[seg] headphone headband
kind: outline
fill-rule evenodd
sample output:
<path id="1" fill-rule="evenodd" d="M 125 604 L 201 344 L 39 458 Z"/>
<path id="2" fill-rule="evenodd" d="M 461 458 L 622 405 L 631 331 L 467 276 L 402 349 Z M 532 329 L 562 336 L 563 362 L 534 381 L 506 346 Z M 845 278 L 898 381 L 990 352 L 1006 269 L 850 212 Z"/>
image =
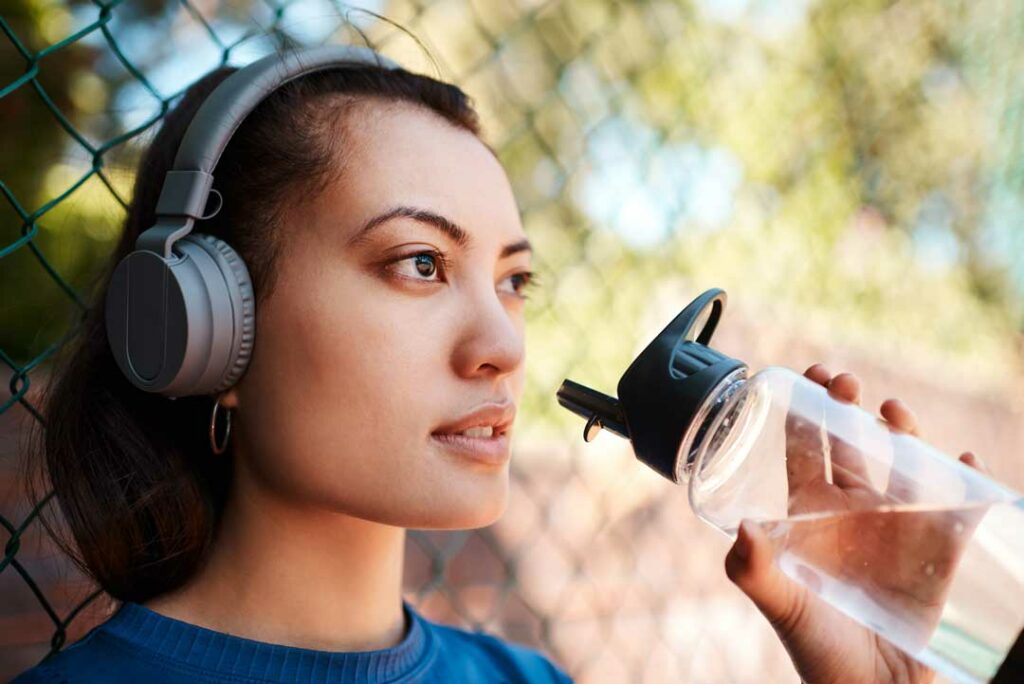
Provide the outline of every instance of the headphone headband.
<path id="1" fill-rule="evenodd" d="M 241 378 L 251 358 L 255 335 L 255 295 L 248 269 L 240 255 L 226 242 L 210 234 L 190 233 L 196 220 L 200 220 L 213 184 L 212 172 L 236 129 L 267 95 L 290 80 L 316 71 L 367 65 L 396 69 L 402 67 L 367 48 L 346 45 L 308 48 L 267 56 L 229 75 L 206 97 L 187 128 L 171 169 L 167 172 L 156 209 L 156 223 L 138 236 L 134 249 L 116 265 L 106 294 L 105 317 L 108 343 L 119 369 L 136 388 L 170 397 L 221 393 Z"/>
<path id="2" fill-rule="evenodd" d="M 218 85 L 202 104 L 188 127 L 176 155 L 173 168 L 167 173 L 156 207 L 157 221 L 153 227 L 139 235 L 135 249 L 152 251 L 167 259 L 173 258 L 171 250 L 173 243 L 191 232 L 194 221 L 204 218 L 203 214 L 213 181 L 212 172 L 235 131 L 252 110 L 269 94 L 287 82 L 309 73 L 348 66 L 376 66 L 392 69 L 400 68 L 399 64 L 366 47 L 350 45 L 327 45 L 268 55 L 234 72 Z"/>

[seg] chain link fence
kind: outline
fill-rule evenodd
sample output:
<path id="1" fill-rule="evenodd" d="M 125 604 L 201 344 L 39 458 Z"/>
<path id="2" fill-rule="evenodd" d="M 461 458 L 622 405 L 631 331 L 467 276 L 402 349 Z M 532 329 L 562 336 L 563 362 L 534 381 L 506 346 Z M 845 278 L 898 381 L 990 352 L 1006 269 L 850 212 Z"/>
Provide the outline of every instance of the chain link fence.
<path id="1" fill-rule="evenodd" d="M 45 539 L 37 515 L 54 500 L 26 501 L 19 486 L 18 439 L 29 421 L 42 421 L 34 401 L 53 358 L 90 304 L 86 288 L 116 240 L 130 194 L 134 165 L 160 120 L 188 84 L 217 65 L 245 63 L 279 48 L 330 42 L 366 43 L 415 70 L 455 82 L 474 98 L 488 139 L 508 171 L 543 284 L 527 307 L 529 374 L 513 448 L 511 497 L 506 515 L 491 528 L 454 532 L 409 531 L 404 592 L 428 618 L 490 632 L 542 649 L 580 682 L 796 682 L 796 675 L 767 624 L 723 576 L 722 563 L 729 540 L 695 521 L 680 490 L 635 462 L 627 444 L 607 434 L 584 446 L 581 422 L 557 406 L 553 393 L 565 376 L 609 392 L 639 348 L 696 292 L 716 284 L 744 294 L 722 325 L 722 348 L 752 363 L 806 366 L 820 359 L 858 371 L 867 381 L 869 401 L 898 390 L 918 409 L 935 442 L 950 451 L 974 448 L 1011 485 L 1024 483 L 1009 446 L 1022 441 L 1018 298 L 997 274 L 1014 268 L 1012 260 L 989 262 L 980 246 L 994 238 L 957 227 L 982 224 L 987 204 L 962 199 L 961 186 L 992 178 L 1002 207 L 1019 207 L 1019 160 L 994 141 L 1000 165 L 986 166 L 988 143 L 948 134 L 935 120 L 970 130 L 1017 107 L 1007 84 L 994 112 L 965 96 L 943 67 L 988 82 L 999 71 L 958 56 L 957 30 L 969 25 L 968 43 L 990 47 L 1002 65 L 1017 60 L 1017 36 L 1000 33 L 1014 18 L 994 11 L 981 25 L 963 3 L 901 2 L 886 10 L 844 10 L 844 3 L 537 1 L 516 3 L 469 0 L 348 4 L 328 0 L 15 2 L 0 15 L 0 120 L 4 142 L 0 155 L 0 359 L 9 371 L 9 396 L 0 403 L 0 522 L 7 534 L 0 572 L 0 675 L 13 675 L 78 638 L 115 607 Z M 881 73 L 870 40 L 890 46 L 898 75 L 939 104 L 925 106 L 859 78 Z M 924 242 L 947 271 L 917 268 L 923 258 L 912 246 L 938 224 L 952 236 Z M 952 369 L 972 380 L 954 383 L 935 369 Z M 899 145 L 929 136 L 933 143 L 916 151 Z M 997 234 L 1003 245 L 1018 244 L 1012 231 Z M 920 229 L 923 210 L 940 216 Z"/>

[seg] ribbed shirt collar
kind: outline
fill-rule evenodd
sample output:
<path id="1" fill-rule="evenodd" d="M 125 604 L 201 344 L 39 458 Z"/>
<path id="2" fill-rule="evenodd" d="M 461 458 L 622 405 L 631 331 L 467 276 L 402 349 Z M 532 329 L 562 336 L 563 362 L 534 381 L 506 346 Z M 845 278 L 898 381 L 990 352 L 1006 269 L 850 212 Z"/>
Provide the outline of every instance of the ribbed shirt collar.
<path id="1" fill-rule="evenodd" d="M 171 662 L 217 674 L 278 682 L 316 682 L 326 684 L 361 684 L 396 681 L 428 667 L 438 647 L 431 626 L 406 601 L 402 602 L 408 630 L 400 643 L 390 648 L 372 651 L 348 652 L 323 651 L 262 642 L 209 629 L 163 615 L 138 603 L 126 602 L 101 626 L 104 632 L 136 649 L 165 658 Z"/>

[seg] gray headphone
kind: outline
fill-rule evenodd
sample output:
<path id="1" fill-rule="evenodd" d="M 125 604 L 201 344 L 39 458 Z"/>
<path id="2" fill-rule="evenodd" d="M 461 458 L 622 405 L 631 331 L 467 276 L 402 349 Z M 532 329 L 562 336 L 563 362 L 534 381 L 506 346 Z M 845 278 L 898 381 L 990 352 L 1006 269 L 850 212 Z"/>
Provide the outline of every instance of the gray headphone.
<path id="1" fill-rule="evenodd" d="M 231 74 L 206 98 L 189 125 L 175 157 L 173 168 L 167 174 L 157 203 L 155 224 L 139 235 L 134 250 L 119 262 L 109 282 L 105 312 L 108 342 L 121 372 L 139 389 L 172 397 L 218 393 L 232 386 L 245 372 L 253 347 L 255 327 L 254 295 L 248 271 L 240 256 L 227 243 L 211 235 L 191 233 L 195 221 L 213 216 L 220 208 L 222 197 L 212 186 L 212 172 L 231 137 L 246 116 L 270 93 L 295 78 L 321 70 L 369 65 L 395 69 L 401 66 L 364 46 L 337 45 L 308 48 L 267 56 Z M 212 215 L 203 215 L 210 192 L 217 193 L 218 206 Z"/>

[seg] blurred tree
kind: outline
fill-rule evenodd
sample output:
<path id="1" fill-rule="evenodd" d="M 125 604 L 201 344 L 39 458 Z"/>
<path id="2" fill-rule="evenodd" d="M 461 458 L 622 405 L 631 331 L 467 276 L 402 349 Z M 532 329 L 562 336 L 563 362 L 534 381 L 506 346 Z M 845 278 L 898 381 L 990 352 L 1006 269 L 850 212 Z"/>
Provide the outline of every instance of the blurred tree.
<path id="1" fill-rule="evenodd" d="M 509 172 L 547 288 L 535 291 L 530 320 L 539 348 L 530 371 L 536 392 L 525 400 L 543 414 L 553 387 L 576 365 L 587 366 L 595 384 L 613 384 L 635 351 L 632 335 L 599 334 L 608 320 L 620 331 L 634 331 L 659 285 L 673 276 L 686 276 L 694 289 L 720 284 L 755 307 L 767 301 L 819 319 L 837 335 L 915 344 L 940 356 L 983 360 L 993 367 L 1021 360 L 1013 349 L 1014 327 L 1022 324 L 1021 291 L 1012 287 L 1013 268 L 1024 274 L 1024 260 L 991 247 L 991 225 L 1008 223 L 993 206 L 1024 206 L 1016 163 L 1003 148 L 1021 128 L 1003 72 L 995 62 L 1019 53 L 1020 35 L 1004 28 L 1020 12 L 994 0 L 811 1 L 798 2 L 682 0 L 624 3 L 605 0 L 516 4 L 472 1 L 435 4 L 396 0 L 376 9 L 423 39 L 445 73 L 476 97 L 488 136 Z M 263 32 L 274 46 L 360 38 L 336 27 L 352 6 L 328 0 L 258 3 L 123 2 L 103 10 L 90 4 L 11 0 L 0 87 L 14 83 L 34 65 L 13 46 L 15 36 L 29 54 L 81 34 L 38 60 L 39 83 L 26 82 L 0 98 L 4 131 L 29 131 L 3 146 L 0 181 L 28 214 L 43 208 L 32 244 L 1 258 L 0 348 L 24 362 L 54 341 L 117 234 L 137 152 L 180 87 L 230 56 L 240 64 L 261 53 L 242 41 Z M 389 39 L 399 32 L 384 21 L 366 29 L 372 41 L 402 60 L 411 53 Z M 10 207 L 4 210 L 3 244 L 15 242 L 26 227 Z M 72 130 L 60 125 L 38 96 L 46 91 Z M 36 249 L 70 285 L 66 291 L 46 273 Z"/>

